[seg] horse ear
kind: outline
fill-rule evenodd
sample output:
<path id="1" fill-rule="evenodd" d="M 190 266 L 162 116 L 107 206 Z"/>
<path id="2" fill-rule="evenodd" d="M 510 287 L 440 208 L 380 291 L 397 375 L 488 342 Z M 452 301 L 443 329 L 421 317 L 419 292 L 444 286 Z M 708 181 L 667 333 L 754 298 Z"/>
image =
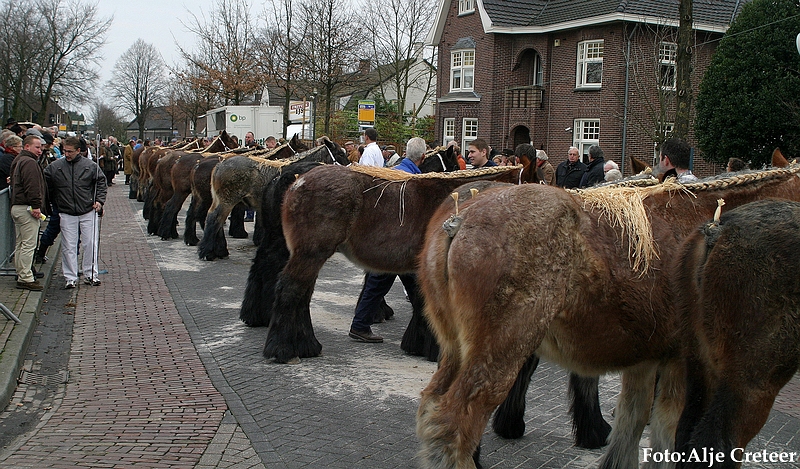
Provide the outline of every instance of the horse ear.
<path id="1" fill-rule="evenodd" d="M 781 168 L 788 167 L 789 163 L 782 153 L 778 147 L 772 152 L 772 166 Z"/>

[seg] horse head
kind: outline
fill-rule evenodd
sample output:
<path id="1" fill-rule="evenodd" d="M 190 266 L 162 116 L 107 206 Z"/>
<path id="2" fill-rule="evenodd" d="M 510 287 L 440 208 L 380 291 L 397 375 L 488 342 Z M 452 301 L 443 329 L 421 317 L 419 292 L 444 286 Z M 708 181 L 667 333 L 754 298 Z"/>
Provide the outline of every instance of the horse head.
<path id="1" fill-rule="evenodd" d="M 778 147 L 772 152 L 772 166 L 777 167 L 784 168 L 789 166 L 789 163 Z"/>
<path id="2" fill-rule="evenodd" d="M 328 150 L 332 159 L 331 163 L 339 164 L 345 166 L 349 165 L 350 163 L 345 150 L 339 145 L 326 136 L 322 136 L 316 140 L 316 144 L 319 145 L 325 146 Z"/>
<path id="3" fill-rule="evenodd" d="M 459 170 L 458 163 L 454 148 L 455 147 L 451 146 L 447 148 L 439 147 L 433 150 L 426 152 L 425 157 L 419 167 L 420 171 L 424 173 L 433 172 L 450 172 Z"/>
<path id="4" fill-rule="evenodd" d="M 631 155 L 629 157 L 631 162 L 631 166 L 634 174 L 638 174 L 646 170 L 651 167 L 645 163 Z"/>
<path id="5" fill-rule="evenodd" d="M 309 150 L 309 147 L 303 143 L 303 141 L 299 138 L 297 133 L 295 133 L 289 142 L 289 146 L 297 153 Z"/>

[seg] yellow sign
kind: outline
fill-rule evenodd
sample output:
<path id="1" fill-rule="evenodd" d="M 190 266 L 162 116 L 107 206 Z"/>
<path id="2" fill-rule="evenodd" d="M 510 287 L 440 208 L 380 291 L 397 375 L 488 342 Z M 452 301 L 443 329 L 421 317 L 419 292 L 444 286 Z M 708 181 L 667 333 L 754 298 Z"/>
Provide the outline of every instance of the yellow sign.
<path id="1" fill-rule="evenodd" d="M 360 100 L 358 103 L 358 119 L 359 123 L 364 124 L 370 123 L 374 124 L 375 120 L 375 101 Z"/>

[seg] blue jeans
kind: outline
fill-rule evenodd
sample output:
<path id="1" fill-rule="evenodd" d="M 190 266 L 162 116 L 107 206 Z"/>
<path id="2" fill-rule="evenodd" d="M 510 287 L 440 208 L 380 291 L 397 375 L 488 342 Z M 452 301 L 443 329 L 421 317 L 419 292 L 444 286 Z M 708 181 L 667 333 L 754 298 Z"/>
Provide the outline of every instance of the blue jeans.
<path id="1" fill-rule="evenodd" d="M 60 217 L 58 209 L 53 204 L 52 210 L 52 214 L 50 215 L 50 219 L 47 226 L 43 232 L 39 242 L 39 251 L 44 252 L 48 248 L 54 244 L 55 239 L 61 231 L 60 226 Z"/>
<path id="2" fill-rule="evenodd" d="M 360 332 L 371 331 L 371 326 L 374 322 L 374 317 L 379 308 L 382 299 L 390 290 L 397 275 L 395 274 L 379 274 L 367 273 L 365 276 L 365 282 L 355 310 L 355 315 L 350 328 Z"/>

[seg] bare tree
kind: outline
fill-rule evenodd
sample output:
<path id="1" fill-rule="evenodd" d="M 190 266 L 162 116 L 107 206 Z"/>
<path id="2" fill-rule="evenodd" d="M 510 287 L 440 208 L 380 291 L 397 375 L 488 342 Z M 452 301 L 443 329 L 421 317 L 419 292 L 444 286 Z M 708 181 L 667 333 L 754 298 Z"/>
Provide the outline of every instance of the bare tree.
<path id="1" fill-rule="evenodd" d="M 676 59 L 677 69 L 676 78 L 677 82 L 675 127 L 673 132 L 674 136 L 685 139 L 689 132 L 691 116 L 691 109 L 692 103 L 691 68 L 693 53 L 693 0 L 680 0 L 679 7 L 679 23 L 677 39 L 677 55 Z"/>
<path id="2" fill-rule="evenodd" d="M 0 65 L 3 71 L 0 75 L 0 90 L 3 100 L 3 120 L 13 117 L 20 120 L 30 118 L 32 111 L 28 103 L 31 92 L 31 71 L 37 67 L 37 54 L 43 43 L 37 33 L 41 24 L 41 18 L 35 8 L 20 8 L 9 0 L 4 3 L 0 15 L 3 26 L 0 30 L 0 48 L 3 52 L 0 56 Z"/>
<path id="3" fill-rule="evenodd" d="M 119 139 L 125 140 L 126 135 L 127 123 L 110 105 L 98 100 L 91 105 L 89 118 L 98 135 L 103 136 L 113 135 Z"/>
<path id="4" fill-rule="evenodd" d="M 352 18 L 359 16 L 345 0 L 310 0 L 303 7 L 305 19 L 308 23 L 304 51 L 304 69 L 307 73 L 309 86 L 317 87 L 320 94 L 317 115 L 322 113 L 324 122 L 322 132 L 326 134 L 330 133 L 330 121 L 335 93 L 346 83 L 354 79 L 353 75 L 344 72 L 353 67 L 363 50 L 363 41 L 360 28 L 347 26 Z M 305 89 L 306 95 L 311 96 L 312 89 Z"/>
<path id="5" fill-rule="evenodd" d="M 196 86 L 203 74 L 201 70 L 189 64 L 182 69 L 174 69 L 173 74 L 178 78 L 170 85 L 168 111 L 174 122 L 183 122 L 187 129 L 197 129 L 197 124 L 200 116 L 210 109 L 218 106 L 217 94 L 206 87 Z"/>
<path id="6" fill-rule="evenodd" d="M 283 109 L 284 135 L 289 122 L 289 105 L 292 98 L 298 91 L 300 73 L 302 68 L 301 60 L 307 23 L 298 27 L 299 22 L 295 16 L 295 6 L 293 0 L 269 0 L 264 13 L 266 27 L 261 32 L 257 41 L 258 49 L 262 54 L 260 62 L 264 70 L 265 75 L 271 80 L 268 82 L 283 92 Z"/>
<path id="7" fill-rule="evenodd" d="M 112 96 L 126 110 L 136 117 L 139 128 L 139 138 L 144 138 L 144 131 L 146 120 L 152 109 L 164 101 L 168 85 L 167 68 L 160 54 L 152 44 L 146 43 L 141 39 L 137 39 L 135 43 L 124 53 L 120 57 L 114 65 L 113 73 L 114 77 L 108 82 L 107 86 Z"/>
<path id="8" fill-rule="evenodd" d="M 403 114 L 409 111 L 413 120 L 419 113 L 422 106 L 411 107 L 409 100 L 412 94 L 420 104 L 425 103 L 435 92 L 434 88 L 436 71 L 435 67 L 423 57 L 423 42 L 430 26 L 430 19 L 434 17 L 437 2 L 430 0 L 365 0 L 364 8 L 367 13 L 366 17 L 376 19 L 368 25 L 372 57 L 380 58 L 381 62 L 377 69 L 379 92 L 384 101 L 396 100 L 400 118 L 404 120 Z"/>
<path id="9" fill-rule="evenodd" d="M 184 26 L 197 36 L 199 40 L 196 51 L 190 51 L 180 48 L 182 56 L 186 62 L 202 71 L 198 77 L 198 86 L 217 90 L 223 104 L 237 105 L 263 89 L 266 78 L 261 73 L 254 53 L 255 39 L 254 22 L 249 18 L 251 7 L 247 0 L 216 0 L 208 19 L 202 14 L 198 16 L 190 11 L 191 21 Z"/>
<path id="10" fill-rule="evenodd" d="M 49 102 L 55 91 L 59 96 L 76 103 L 86 102 L 92 95 L 93 87 L 99 77 L 97 62 L 101 59 L 100 51 L 105 43 L 105 38 L 113 18 L 104 19 L 98 16 L 97 4 L 82 3 L 78 0 L 38 0 L 38 9 L 44 24 L 40 33 L 45 41 L 44 47 L 38 52 L 39 68 L 33 78 L 40 116 L 44 116 Z"/>

